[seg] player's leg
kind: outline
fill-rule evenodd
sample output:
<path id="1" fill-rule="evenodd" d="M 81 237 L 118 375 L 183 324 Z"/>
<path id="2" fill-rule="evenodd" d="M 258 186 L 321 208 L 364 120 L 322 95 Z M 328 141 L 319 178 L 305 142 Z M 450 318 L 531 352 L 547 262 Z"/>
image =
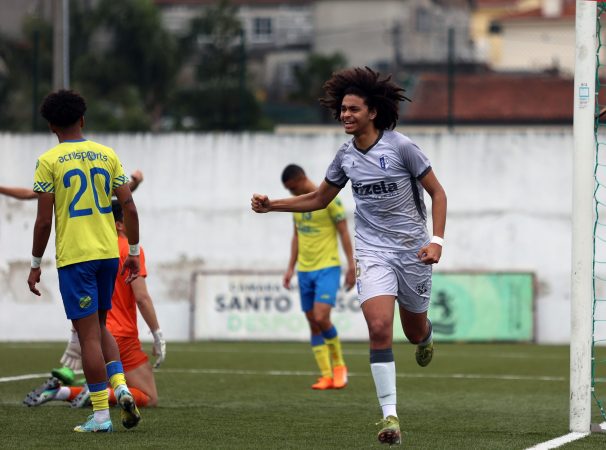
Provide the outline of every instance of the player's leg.
<path id="1" fill-rule="evenodd" d="M 434 352 L 432 326 L 427 314 L 430 299 L 432 267 L 420 262 L 414 253 L 406 252 L 398 260 L 399 267 L 395 269 L 398 280 L 398 298 L 400 317 L 403 330 L 406 336 L 411 343 L 416 345 L 415 357 L 418 364 L 423 367 L 427 366 L 432 360 Z"/>
<path id="2" fill-rule="evenodd" d="M 339 266 L 319 270 L 317 274 L 314 305 L 313 309 L 314 313 L 314 318 L 320 329 L 325 342 L 328 347 L 331 357 L 333 376 L 333 387 L 338 389 L 343 388 L 347 385 L 348 379 L 347 368 L 344 361 L 341 343 L 337 330 L 331 320 L 331 310 L 335 307 L 337 294 L 340 283 L 341 270 Z"/>
<path id="3" fill-rule="evenodd" d="M 150 407 L 154 407 L 158 405 L 158 397 L 156 383 L 150 363 L 148 361 L 138 367 L 126 371 L 126 377 L 130 388 L 136 398 L 138 405 Z"/>
<path id="4" fill-rule="evenodd" d="M 397 279 L 386 255 L 376 252 L 367 252 L 357 251 L 357 287 L 359 299 L 369 332 L 370 350 L 370 366 L 383 418 L 378 424 L 380 429 L 377 436 L 379 441 L 390 445 L 400 443 L 400 434 L 399 423 L 396 410 L 396 377 L 395 362 L 392 348 L 393 334 L 393 319 L 395 308 L 395 300 L 398 290 Z"/>
<path id="5" fill-rule="evenodd" d="M 84 388 L 83 386 L 65 386 L 57 377 L 52 376 L 41 385 L 27 394 L 23 402 L 24 405 L 29 406 L 39 406 L 50 401 L 72 401 L 81 393 Z"/>
<path id="6" fill-rule="evenodd" d="M 315 272 L 298 272 L 298 278 L 300 293 L 301 307 L 304 312 L 310 328 L 310 343 L 313 354 L 321 374 L 316 383 L 311 388 L 319 390 L 331 389 L 333 385 L 329 349 L 325 342 L 320 329 L 314 318 L 315 278 Z"/>
<path id="7" fill-rule="evenodd" d="M 158 398 L 157 390 L 155 380 L 148 356 L 143 350 L 138 337 L 126 337 L 120 336 L 115 338 L 118 344 L 122 361 L 125 371 L 126 380 L 130 390 L 134 397 L 138 406 L 142 407 L 146 406 L 150 407 L 157 406 Z M 110 395 L 110 404 L 111 402 L 111 393 Z"/>
<path id="8" fill-rule="evenodd" d="M 96 282 L 96 273 L 98 266 L 95 261 L 88 261 L 59 268 L 59 285 L 67 317 L 71 320 L 80 342 L 83 371 L 91 394 L 91 401 L 93 405 L 93 416 L 82 425 L 75 427 L 73 431 L 84 432 L 105 432 L 112 431 L 112 424 L 110 419 L 105 364 L 101 347 L 101 334 L 98 313 L 98 298 Z"/>
<path id="9" fill-rule="evenodd" d="M 133 396 L 127 386 L 118 346 L 114 338 L 105 326 L 107 312 L 111 307 L 111 299 L 112 295 L 118 268 L 118 258 L 114 259 L 99 260 L 99 269 L 97 273 L 97 284 L 99 300 L 99 324 L 102 341 L 103 354 L 106 362 L 106 373 L 116 397 L 117 402 L 121 409 L 121 415 L 122 423 L 125 428 L 133 428 L 140 422 L 141 416 Z"/>
<path id="10" fill-rule="evenodd" d="M 362 310 L 369 330 L 370 348 L 370 365 L 378 399 L 384 417 L 378 424 L 380 428 L 378 435 L 378 439 L 381 443 L 396 444 L 400 443 L 400 434 L 399 423 L 396 408 L 397 401 L 396 388 L 396 375 L 395 362 L 392 348 L 393 332 L 393 317 L 395 306 L 395 297 L 391 295 L 382 295 L 365 300 L 362 304 Z"/>
<path id="11" fill-rule="evenodd" d="M 432 360 L 434 351 L 433 342 L 432 324 L 427 316 L 427 312 L 415 313 L 408 311 L 400 305 L 399 311 L 402 325 L 405 335 L 412 344 L 416 344 L 415 358 L 418 364 L 423 367 L 427 366 Z"/>
<path id="12" fill-rule="evenodd" d="M 98 314 L 96 313 L 83 318 L 74 320 L 72 322 L 78 334 L 81 346 L 82 356 L 82 365 L 88 388 L 93 409 L 93 418 L 82 425 L 74 428 L 74 431 L 84 432 L 95 431 L 112 431 L 112 427 L 109 412 L 109 393 L 107 387 L 107 374 L 105 368 L 105 362 L 101 348 L 101 331 L 100 331 Z M 102 429 L 97 429 L 96 425 Z"/>

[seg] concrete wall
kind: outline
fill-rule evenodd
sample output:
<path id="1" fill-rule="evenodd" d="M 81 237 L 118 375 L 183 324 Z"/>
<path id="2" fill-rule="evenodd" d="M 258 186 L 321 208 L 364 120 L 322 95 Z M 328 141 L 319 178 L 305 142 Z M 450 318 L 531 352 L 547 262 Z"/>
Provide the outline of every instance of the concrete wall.
<path id="1" fill-rule="evenodd" d="M 187 339 L 190 273 L 197 269 L 283 269 L 287 263 L 292 225 L 290 214 L 256 215 L 250 211 L 249 200 L 253 192 L 267 193 L 271 198 L 287 195 L 280 182 L 280 172 L 287 163 L 299 163 L 313 180 L 320 181 L 335 152 L 346 137 L 338 132 L 317 134 L 250 134 L 92 135 L 88 137 L 116 148 L 127 171 L 142 168 L 146 178 L 135 196 L 141 219 L 141 241 L 148 255 L 148 285 L 159 312 L 161 325 L 169 339 Z M 569 337 L 572 131 L 558 129 L 462 129 L 452 134 L 438 130 L 410 130 L 409 134 L 430 157 L 435 171 L 448 193 L 449 210 L 443 259 L 435 270 L 532 271 L 538 276 L 537 337 L 540 342 L 566 342 Z M 52 241 L 44 257 L 41 299 L 30 294 L 26 285 L 36 204 L 0 197 L 0 340 L 63 340 L 69 331 L 59 299 Z M 0 135 L 0 184 L 30 186 L 37 155 L 56 143 L 51 135 Z M 341 193 L 352 226 L 353 201 L 349 184 Z M 143 325 L 142 338 L 148 336 Z"/>

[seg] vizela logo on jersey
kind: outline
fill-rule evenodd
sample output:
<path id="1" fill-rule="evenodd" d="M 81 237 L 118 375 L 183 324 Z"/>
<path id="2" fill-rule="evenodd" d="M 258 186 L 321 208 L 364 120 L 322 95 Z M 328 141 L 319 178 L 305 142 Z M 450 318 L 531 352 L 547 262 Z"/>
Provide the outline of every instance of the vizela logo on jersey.
<path id="1" fill-rule="evenodd" d="M 58 158 L 59 163 L 62 163 L 73 160 L 85 160 L 87 159 L 91 161 L 100 160 L 106 162 L 108 159 L 107 155 L 100 153 L 96 153 L 92 151 L 83 151 L 81 152 L 73 152 L 63 155 Z"/>
<path id="2" fill-rule="evenodd" d="M 398 191 L 398 185 L 394 182 L 386 184 L 384 180 L 379 183 L 365 185 L 358 183 L 351 185 L 355 193 L 362 196 L 365 195 L 374 195 L 394 193 L 394 192 Z"/>

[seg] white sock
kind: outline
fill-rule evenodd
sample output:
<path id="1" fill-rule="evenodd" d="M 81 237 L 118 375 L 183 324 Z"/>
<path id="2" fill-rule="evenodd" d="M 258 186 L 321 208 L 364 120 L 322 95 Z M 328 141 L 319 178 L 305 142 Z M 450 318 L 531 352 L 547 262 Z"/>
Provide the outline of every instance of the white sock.
<path id="1" fill-rule="evenodd" d="M 117 399 L 120 396 L 122 391 L 125 391 L 130 392 L 128 389 L 127 385 L 121 384 L 114 389 L 114 393 Z"/>
<path id="2" fill-rule="evenodd" d="M 386 405 L 382 406 L 383 418 L 387 418 L 388 416 L 392 416 L 397 417 L 396 406 L 395 404 L 388 404 L 390 405 Z"/>
<path id="3" fill-rule="evenodd" d="M 384 417 L 391 415 L 398 416 L 395 412 L 396 404 L 396 387 L 395 366 L 395 362 L 391 361 L 392 362 L 371 363 L 371 371 L 375 384 L 379 403 L 383 411 Z"/>
<path id="4" fill-rule="evenodd" d="M 110 420 L 110 416 L 109 409 L 105 409 L 101 410 L 98 410 L 94 411 L 94 418 L 97 423 L 102 423 L 107 421 Z"/>
<path id="5" fill-rule="evenodd" d="M 61 386 L 58 391 L 54 399 L 57 400 L 67 400 L 71 394 L 71 390 L 67 387 L 65 386 Z"/>

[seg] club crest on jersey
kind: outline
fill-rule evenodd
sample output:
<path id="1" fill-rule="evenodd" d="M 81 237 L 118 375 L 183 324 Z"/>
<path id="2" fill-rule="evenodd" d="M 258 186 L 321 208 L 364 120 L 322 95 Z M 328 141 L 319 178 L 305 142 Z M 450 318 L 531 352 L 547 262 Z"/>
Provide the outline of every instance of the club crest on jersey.
<path id="1" fill-rule="evenodd" d="M 85 309 L 89 307 L 92 303 L 92 299 L 90 296 L 86 296 L 79 299 L 79 306 L 81 309 Z"/>
<path id="2" fill-rule="evenodd" d="M 381 155 L 379 159 L 379 162 L 380 166 L 383 170 L 387 170 L 389 167 L 389 160 L 387 156 L 383 155 Z"/>

